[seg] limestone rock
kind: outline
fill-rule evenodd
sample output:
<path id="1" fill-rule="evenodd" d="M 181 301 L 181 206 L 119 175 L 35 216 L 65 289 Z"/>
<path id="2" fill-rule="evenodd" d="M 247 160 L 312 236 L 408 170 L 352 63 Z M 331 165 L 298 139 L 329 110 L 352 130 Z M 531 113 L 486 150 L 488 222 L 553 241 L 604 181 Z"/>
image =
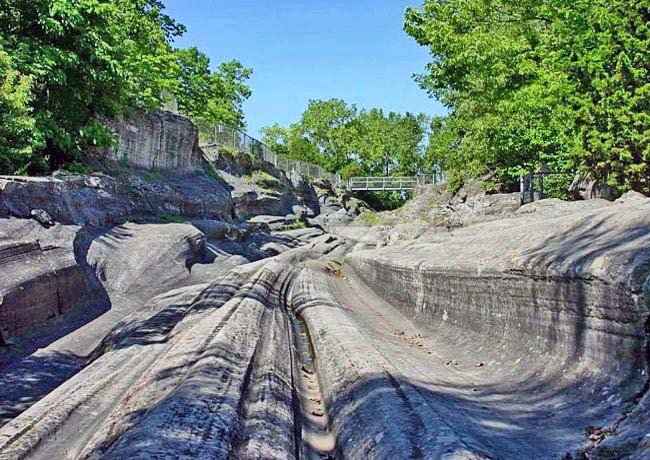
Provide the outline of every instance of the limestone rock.
<path id="1" fill-rule="evenodd" d="M 647 199 L 649 198 L 645 195 L 641 193 L 632 190 L 627 192 L 620 197 L 614 202 L 619 203 L 637 202 L 642 201 Z"/>
<path id="2" fill-rule="evenodd" d="M 100 153 L 113 161 L 125 161 L 134 166 L 150 169 L 154 168 L 169 171 L 191 173 L 199 169 L 202 161 L 201 154 L 198 148 L 198 129 L 188 118 L 168 112 L 160 111 L 153 113 L 137 112 L 131 116 L 122 115 L 118 120 L 105 121 L 109 128 L 118 135 L 118 145 Z"/>
<path id="3" fill-rule="evenodd" d="M 54 225 L 54 221 L 47 211 L 40 209 L 33 209 L 30 213 L 31 217 L 39 223 L 45 227 L 48 228 Z"/>
<path id="4" fill-rule="evenodd" d="M 578 173 L 575 177 L 569 188 L 569 192 L 573 195 L 574 199 L 590 200 L 596 198 L 601 198 L 609 201 L 613 201 L 615 197 L 614 189 L 609 185 L 600 183 L 589 174 Z"/>

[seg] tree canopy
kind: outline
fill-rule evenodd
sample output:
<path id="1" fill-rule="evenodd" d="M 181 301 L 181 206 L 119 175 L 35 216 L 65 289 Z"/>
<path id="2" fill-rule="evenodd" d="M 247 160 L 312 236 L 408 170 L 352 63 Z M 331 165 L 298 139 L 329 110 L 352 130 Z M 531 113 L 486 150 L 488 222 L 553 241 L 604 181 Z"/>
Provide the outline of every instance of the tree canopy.
<path id="1" fill-rule="evenodd" d="M 429 48 L 432 58 L 424 74 L 416 77 L 421 86 L 449 108 L 449 116 L 434 120 L 428 159 L 441 164 L 456 182 L 466 175 L 478 175 L 491 170 L 506 179 L 522 170 L 535 169 L 543 164 L 556 171 L 584 170 L 622 190 L 650 191 L 650 115 L 649 32 L 650 2 L 625 0 L 427 0 L 421 9 L 407 9 L 405 29 L 418 43 Z"/>
<path id="2" fill-rule="evenodd" d="M 0 148 L 0 172 L 45 172 L 80 158 L 91 145 L 106 146 L 113 138 L 100 121 L 132 109 L 154 110 L 161 107 L 170 94 L 177 97 L 181 111 L 203 124 L 229 123 L 239 127 L 245 126 L 241 104 L 251 93 L 245 83 L 252 72 L 237 61 L 228 62 L 211 72 L 209 59 L 198 50 L 173 50 L 173 40 L 185 31 L 185 27 L 166 14 L 163 3 L 157 0 L 124 0 L 116 1 L 94 0 L 0 0 L 0 82 L 2 86 L 0 124 L 0 138 L 6 140 Z"/>
<path id="3" fill-rule="evenodd" d="M 425 115 L 401 114 L 391 112 L 387 114 L 381 109 L 360 110 L 354 105 L 339 99 L 311 100 L 298 122 L 288 127 L 282 127 L 276 124 L 263 128 L 263 141 L 278 153 L 283 153 L 292 158 L 319 164 L 330 171 L 340 173 L 345 177 L 361 174 L 382 175 L 415 174 L 424 170 L 426 166 L 424 162 L 424 144 L 428 119 Z"/>

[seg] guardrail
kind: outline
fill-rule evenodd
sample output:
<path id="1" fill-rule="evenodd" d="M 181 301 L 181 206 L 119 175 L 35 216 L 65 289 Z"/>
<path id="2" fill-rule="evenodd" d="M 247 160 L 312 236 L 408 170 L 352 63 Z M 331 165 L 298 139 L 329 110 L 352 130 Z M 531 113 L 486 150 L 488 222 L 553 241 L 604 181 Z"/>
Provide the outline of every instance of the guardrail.
<path id="1" fill-rule="evenodd" d="M 353 177 L 348 180 L 347 188 L 352 191 L 408 191 L 415 190 L 420 186 L 442 183 L 443 179 L 439 173 L 432 175 L 424 175 L 400 177 L 382 176 L 384 177 Z"/>
<path id="2" fill-rule="evenodd" d="M 313 178 L 328 180 L 336 184 L 341 184 L 341 177 L 330 172 L 318 165 L 298 160 L 291 159 L 285 155 L 279 154 L 274 151 L 264 143 L 248 135 L 231 127 L 223 125 L 218 125 L 214 130 L 211 141 L 201 145 L 211 161 L 216 161 L 219 147 L 227 147 L 252 156 L 260 161 L 266 161 L 272 164 L 279 169 L 285 171 L 290 176 L 296 174 Z"/>

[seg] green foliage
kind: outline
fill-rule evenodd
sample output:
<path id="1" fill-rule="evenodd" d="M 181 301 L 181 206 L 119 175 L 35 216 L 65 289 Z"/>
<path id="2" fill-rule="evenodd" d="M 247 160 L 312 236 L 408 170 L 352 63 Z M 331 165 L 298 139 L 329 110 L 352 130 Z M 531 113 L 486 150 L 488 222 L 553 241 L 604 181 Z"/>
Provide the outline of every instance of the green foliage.
<path id="1" fill-rule="evenodd" d="M 387 115 L 380 109 L 373 109 L 369 111 L 362 111 L 357 118 L 359 136 L 355 140 L 355 149 L 363 169 L 371 175 L 391 176 L 414 175 L 422 171 L 424 167 L 422 147 L 425 135 L 425 130 L 429 120 L 425 115 L 421 114 L 417 116 L 408 112 L 404 115 L 391 112 Z"/>
<path id="2" fill-rule="evenodd" d="M 563 1 L 497 0 L 428 0 L 421 9 L 407 9 L 405 29 L 419 44 L 429 47 L 433 60 L 417 79 L 422 87 L 449 107 L 449 116 L 433 120 L 431 141 L 427 154 L 427 164 L 440 164 L 456 183 L 464 176 L 477 176 L 491 170 L 507 181 L 523 171 L 545 166 L 554 171 L 588 170 L 614 186 L 648 191 L 650 172 L 649 62 L 648 3 L 628 0 Z"/>
<path id="3" fill-rule="evenodd" d="M 183 223 L 188 222 L 186 221 L 188 220 L 181 216 L 175 215 L 163 214 L 159 214 L 158 217 L 159 220 L 168 223 Z"/>
<path id="4" fill-rule="evenodd" d="M 168 58 L 169 40 L 183 29 L 162 13 L 162 3 L 152 0 L 133 0 L 117 2 L 107 2 L 99 0 L 36 0 L 27 2 L 19 0 L 3 0 L 0 9 L 0 35 L 4 49 L 11 58 L 17 71 L 31 80 L 29 103 L 34 122 L 29 156 L 18 156 L 13 167 L 30 172 L 52 170 L 66 162 L 78 160 L 89 145 L 104 146 L 113 139 L 98 121 L 102 116 L 113 117 L 130 106 L 152 107 L 159 105 L 162 89 L 171 86 L 164 76 L 168 74 L 174 60 Z"/>
<path id="5" fill-rule="evenodd" d="M 234 60 L 221 64 L 216 72 L 210 71 L 210 60 L 204 53 L 193 47 L 188 49 L 176 49 L 175 53 L 179 71 L 178 76 L 179 86 L 176 94 L 180 111 L 194 120 L 198 125 L 203 136 L 209 138 L 215 126 L 219 124 L 223 124 L 243 131 L 246 126 L 244 119 L 243 104 L 251 95 L 251 91 L 246 82 L 252 74 L 252 69 L 246 68 L 238 61 Z"/>
<path id="6" fill-rule="evenodd" d="M 171 44 L 173 39 L 183 33 L 186 28 L 164 13 L 164 4 L 158 0 L 0 0 L 0 145 L 0 173 L 40 173 L 54 170 L 67 163 L 80 161 L 90 146 L 106 147 L 114 141 L 114 137 L 101 122 L 134 108 L 158 109 L 173 95 L 178 94 L 184 108 L 201 124 L 221 122 L 243 127 L 242 102 L 251 94 L 244 83 L 251 71 L 235 61 L 222 64 L 216 72 L 208 72 L 206 85 L 202 72 L 210 63 L 198 50 L 174 51 Z"/>
<path id="7" fill-rule="evenodd" d="M 251 177 L 247 179 L 247 183 L 258 185 L 265 188 L 273 190 L 280 190 L 284 188 L 284 184 L 277 178 L 265 172 L 266 171 L 257 170 L 252 173 Z"/>
<path id="8" fill-rule="evenodd" d="M 376 226 L 380 224 L 380 217 L 378 213 L 374 211 L 364 211 L 360 216 L 361 221 L 367 225 L 373 227 L 371 226 Z"/>
<path id="9" fill-rule="evenodd" d="M 303 221 L 302 220 L 298 220 L 294 222 L 293 223 L 281 226 L 281 227 L 277 230 L 281 232 L 294 230 L 307 228 L 307 224 Z"/>
<path id="10" fill-rule="evenodd" d="M 545 197 L 556 198 L 567 200 L 571 199 L 571 195 L 569 189 L 574 177 L 570 175 L 552 175 L 543 177 L 543 189 Z"/>
<path id="11" fill-rule="evenodd" d="M 358 193 L 359 198 L 365 202 L 372 209 L 379 211 L 389 211 L 394 210 L 402 206 L 405 200 L 411 197 L 412 193 L 393 191 L 366 191 Z"/>
<path id="12" fill-rule="evenodd" d="M 213 167 L 211 163 L 205 161 L 202 166 L 203 172 L 204 170 L 205 175 L 219 182 L 223 182 L 224 180 L 223 179 L 217 170 Z"/>
<path id="13" fill-rule="evenodd" d="M 93 172 L 92 168 L 88 165 L 74 161 L 76 162 L 71 162 L 64 165 L 63 170 L 70 173 L 82 175 L 88 175 Z"/>
<path id="14" fill-rule="evenodd" d="M 0 172 L 11 173 L 19 173 L 21 168 L 30 161 L 33 154 L 33 145 L 32 132 L 35 122 L 29 107 L 31 83 L 31 79 L 21 74 L 14 68 L 11 60 L 0 45 Z"/>
<path id="15" fill-rule="evenodd" d="M 362 110 L 339 99 L 324 100 L 311 100 L 299 122 L 287 128 L 275 124 L 262 129 L 263 135 L 263 142 L 276 152 L 286 154 L 291 158 L 317 164 L 332 172 L 339 173 L 345 178 L 366 174 L 385 175 L 415 174 L 421 171 L 424 166 L 423 144 L 428 118 L 423 115 L 384 113 L 381 109 Z"/>
<path id="16" fill-rule="evenodd" d="M 277 123 L 274 124 L 261 129 L 262 135 L 262 142 L 268 146 L 273 151 L 279 154 L 285 155 L 289 155 L 289 147 L 290 129 L 282 127 Z"/>

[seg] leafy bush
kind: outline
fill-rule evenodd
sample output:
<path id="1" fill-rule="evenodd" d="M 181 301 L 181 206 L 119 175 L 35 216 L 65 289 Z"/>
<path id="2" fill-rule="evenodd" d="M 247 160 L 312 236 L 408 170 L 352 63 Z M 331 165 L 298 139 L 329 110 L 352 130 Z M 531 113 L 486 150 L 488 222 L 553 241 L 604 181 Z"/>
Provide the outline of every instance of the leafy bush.
<path id="1" fill-rule="evenodd" d="M 598 0 L 579 2 L 533 2 L 522 0 L 426 0 L 422 8 L 408 8 L 404 30 L 420 44 L 429 48 L 433 60 L 417 79 L 423 89 L 449 107 L 449 115 L 433 120 L 427 164 L 439 164 L 449 173 L 452 187 L 457 187 L 460 177 L 477 177 L 494 171 L 506 182 L 517 175 L 519 169 L 536 170 L 543 164 L 553 171 L 566 172 L 578 169 L 590 172 L 598 179 L 622 190 L 630 189 L 650 193 L 650 73 L 647 2 L 628 0 Z M 553 194 L 563 194 L 552 183 Z"/>

